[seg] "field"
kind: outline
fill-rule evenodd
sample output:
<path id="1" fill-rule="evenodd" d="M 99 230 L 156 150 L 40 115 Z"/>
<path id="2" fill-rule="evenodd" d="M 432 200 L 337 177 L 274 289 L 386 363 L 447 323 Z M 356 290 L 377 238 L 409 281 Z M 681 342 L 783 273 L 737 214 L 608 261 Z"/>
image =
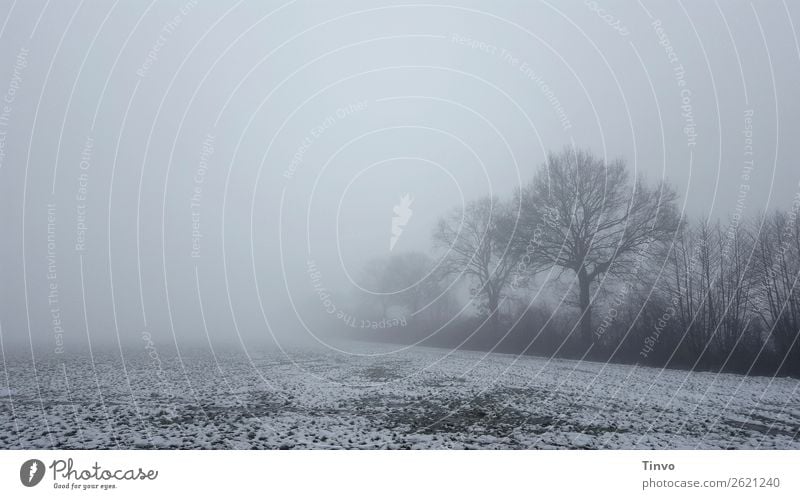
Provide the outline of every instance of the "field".
<path id="1" fill-rule="evenodd" d="M 4 373 L 0 375 L 0 448 L 86 448 L 387 449 L 432 448 L 480 449 L 572 448 L 587 449 L 800 448 L 800 381 L 788 378 L 750 377 L 484 353 L 354 343 L 338 346 L 349 353 L 327 348 L 296 348 L 266 352 L 182 352 L 180 357 L 155 350 L 126 354 L 122 363 L 119 351 L 87 356 L 37 357 L 34 370 L 29 356 L 4 355 Z"/>

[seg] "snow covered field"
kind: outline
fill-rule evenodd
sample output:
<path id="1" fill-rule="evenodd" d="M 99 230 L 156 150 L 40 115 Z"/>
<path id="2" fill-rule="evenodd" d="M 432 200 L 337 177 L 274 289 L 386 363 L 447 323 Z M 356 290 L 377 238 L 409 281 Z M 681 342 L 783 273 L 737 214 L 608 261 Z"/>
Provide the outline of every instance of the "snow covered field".
<path id="1" fill-rule="evenodd" d="M 79 358 L 66 357 L 37 358 L 35 372 L 29 358 L 5 357 L 5 371 L 0 376 L 0 448 L 386 448 L 800 448 L 800 380 L 700 373 L 495 354 L 353 343 L 339 346 L 349 354 L 329 349 L 290 349 L 285 352 L 182 352 L 182 357 L 125 352 L 124 366 L 118 352 Z"/>

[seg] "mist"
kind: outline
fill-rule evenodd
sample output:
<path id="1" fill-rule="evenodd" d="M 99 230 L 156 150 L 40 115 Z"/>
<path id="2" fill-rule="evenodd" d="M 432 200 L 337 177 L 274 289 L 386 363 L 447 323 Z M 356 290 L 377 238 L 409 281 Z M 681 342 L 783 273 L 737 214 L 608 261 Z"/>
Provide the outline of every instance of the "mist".
<path id="1" fill-rule="evenodd" d="M 372 291 L 366 263 L 400 253 L 419 252 L 439 261 L 431 236 L 441 216 L 485 195 L 510 198 L 531 180 L 550 152 L 575 145 L 609 161 L 623 157 L 633 178 L 673 185 L 681 217 L 727 223 L 733 213 L 744 218 L 789 207 L 798 189 L 798 48 L 791 7 L 737 2 L 668 5 L 625 2 L 576 2 L 569 5 L 521 2 L 412 5 L 400 2 L 203 2 L 191 0 L 153 3 L 3 2 L 0 55 L 0 88 L 5 100 L 0 124 L 1 274 L 0 322 L 4 347 L 81 353 L 91 346 L 140 345 L 145 332 L 157 343 L 186 347 L 266 348 L 290 343 L 327 344 L 339 336 L 337 312 L 356 316 L 358 289 Z M 454 300 L 469 310 L 467 284 L 453 283 Z M 561 299 L 557 292 L 536 299 Z"/>

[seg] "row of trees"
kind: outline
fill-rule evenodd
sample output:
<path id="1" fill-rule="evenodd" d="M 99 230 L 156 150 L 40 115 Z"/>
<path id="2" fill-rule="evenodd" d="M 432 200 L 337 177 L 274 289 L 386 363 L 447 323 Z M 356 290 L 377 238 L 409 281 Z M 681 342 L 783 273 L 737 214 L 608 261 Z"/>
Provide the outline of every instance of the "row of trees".
<path id="1" fill-rule="evenodd" d="M 665 182 L 650 186 L 632 178 L 622 161 L 606 162 L 586 151 L 569 148 L 550 156 L 529 184 L 507 201 L 483 197 L 442 217 L 434 232 L 435 257 L 417 253 L 396 255 L 387 260 L 373 262 L 368 272 L 379 292 L 364 302 L 362 313 L 387 314 L 392 307 L 411 318 L 408 329 L 384 333 L 392 341 L 425 341 L 431 344 L 582 357 L 654 365 L 800 374 L 800 240 L 799 201 L 790 212 L 780 212 L 754 220 L 723 225 L 706 222 L 691 223 L 679 216 L 675 193 Z M 459 300 L 457 291 L 466 282 L 470 300 Z"/>

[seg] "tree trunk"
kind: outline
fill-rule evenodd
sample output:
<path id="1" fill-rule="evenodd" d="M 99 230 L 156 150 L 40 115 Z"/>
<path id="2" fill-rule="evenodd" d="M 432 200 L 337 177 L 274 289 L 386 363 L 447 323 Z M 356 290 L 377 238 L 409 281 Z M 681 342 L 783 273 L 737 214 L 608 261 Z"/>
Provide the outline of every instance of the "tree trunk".
<path id="1" fill-rule="evenodd" d="M 582 340 L 588 345 L 592 343 L 592 332 L 591 315 L 592 313 L 590 291 L 590 279 L 586 270 L 583 266 L 578 272 L 579 290 L 579 304 L 581 312 L 580 321 L 580 331 Z"/>
<path id="2" fill-rule="evenodd" d="M 500 330 L 499 305 L 499 300 L 497 296 L 493 293 L 489 293 L 488 300 L 490 319 L 490 323 L 492 330 L 493 334 L 498 334 Z"/>

